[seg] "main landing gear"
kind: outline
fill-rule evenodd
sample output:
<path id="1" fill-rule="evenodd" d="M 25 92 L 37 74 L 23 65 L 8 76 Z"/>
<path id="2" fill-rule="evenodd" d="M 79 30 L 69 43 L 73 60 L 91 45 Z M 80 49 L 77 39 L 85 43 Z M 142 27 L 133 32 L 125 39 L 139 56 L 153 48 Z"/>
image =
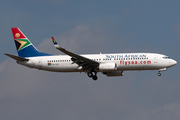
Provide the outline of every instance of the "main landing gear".
<path id="1" fill-rule="evenodd" d="M 97 72 L 89 72 L 87 73 L 88 77 L 89 77 L 93 79 L 95 81 L 98 79 L 97 74 Z M 94 73 L 94 74 L 93 75 L 93 73 Z"/>

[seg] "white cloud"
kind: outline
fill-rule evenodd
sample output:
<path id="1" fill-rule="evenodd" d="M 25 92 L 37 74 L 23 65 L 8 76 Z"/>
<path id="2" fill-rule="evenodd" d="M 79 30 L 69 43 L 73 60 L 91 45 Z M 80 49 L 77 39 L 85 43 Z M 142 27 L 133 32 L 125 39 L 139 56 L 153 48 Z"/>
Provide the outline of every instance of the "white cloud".
<path id="1" fill-rule="evenodd" d="M 0 65 L 0 72 L 4 71 L 4 69 L 5 69 L 8 62 L 7 61 L 6 59 L 5 61 L 3 61 Z"/>
<path id="2" fill-rule="evenodd" d="M 65 48 L 73 52 L 84 53 L 82 54 L 91 53 L 95 53 L 93 52 L 99 53 L 101 49 L 102 50 L 103 50 L 107 47 L 107 43 L 110 39 L 111 35 L 107 35 L 107 31 L 100 26 L 91 26 L 83 25 L 79 25 L 74 28 L 67 31 L 66 31 L 60 35 L 59 36 L 55 36 L 56 41 L 58 42 L 60 46 Z M 38 48 L 42 51 L 54 53 L 54 52 L 56 53 L 53 47 L 53 44 L 51 40 L 49 39 L 45 39 L 39 46 Z M 50 48 L 52 49 L 49 49 Z"/>

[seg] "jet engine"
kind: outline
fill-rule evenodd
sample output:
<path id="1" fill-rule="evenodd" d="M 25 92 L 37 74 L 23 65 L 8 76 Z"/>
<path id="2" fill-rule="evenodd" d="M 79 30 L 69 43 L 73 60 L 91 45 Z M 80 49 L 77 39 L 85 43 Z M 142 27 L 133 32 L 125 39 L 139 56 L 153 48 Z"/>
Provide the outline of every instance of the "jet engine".
<path id="1" fill-rule="evenodd" d="M 117 66 L 116 63 L 101 63 L 99 66 L 99 70 L 103 72 L 106 71 L 116 71 L 117 70 Z"/>

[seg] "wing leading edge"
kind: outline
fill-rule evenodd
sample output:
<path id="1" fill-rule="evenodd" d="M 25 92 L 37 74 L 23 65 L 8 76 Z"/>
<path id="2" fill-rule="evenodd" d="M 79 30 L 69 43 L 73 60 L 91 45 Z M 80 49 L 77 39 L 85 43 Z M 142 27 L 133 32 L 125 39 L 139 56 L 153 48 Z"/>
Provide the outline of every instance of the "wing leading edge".
<path id="1" fill-rule="evenodd" d="M 98 67 L 100 63 L 96 61 L 90 59 L 76 54 L 66 50 L 58 45 L 58 44 L 54 38 L 55 37 L 51 37 L 54 44 L 55 48 L 68 55 L 72 57 L 71 60 L 74 62 L 72 64 L 76 63 L 78 66 L 80 68 L 84 70 L 95 70 L 93 69 Z"/>

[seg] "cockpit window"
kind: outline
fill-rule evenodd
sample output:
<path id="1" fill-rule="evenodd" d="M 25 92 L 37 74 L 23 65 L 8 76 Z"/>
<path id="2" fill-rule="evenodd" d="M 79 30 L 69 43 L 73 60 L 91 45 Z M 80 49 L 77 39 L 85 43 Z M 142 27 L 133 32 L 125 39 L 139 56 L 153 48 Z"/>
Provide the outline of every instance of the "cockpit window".
<path id="1" fill-rule="evenodd" d="M 166 56 L 164 56 L 163 59 L 170 59 L 170 57 Z"/>

